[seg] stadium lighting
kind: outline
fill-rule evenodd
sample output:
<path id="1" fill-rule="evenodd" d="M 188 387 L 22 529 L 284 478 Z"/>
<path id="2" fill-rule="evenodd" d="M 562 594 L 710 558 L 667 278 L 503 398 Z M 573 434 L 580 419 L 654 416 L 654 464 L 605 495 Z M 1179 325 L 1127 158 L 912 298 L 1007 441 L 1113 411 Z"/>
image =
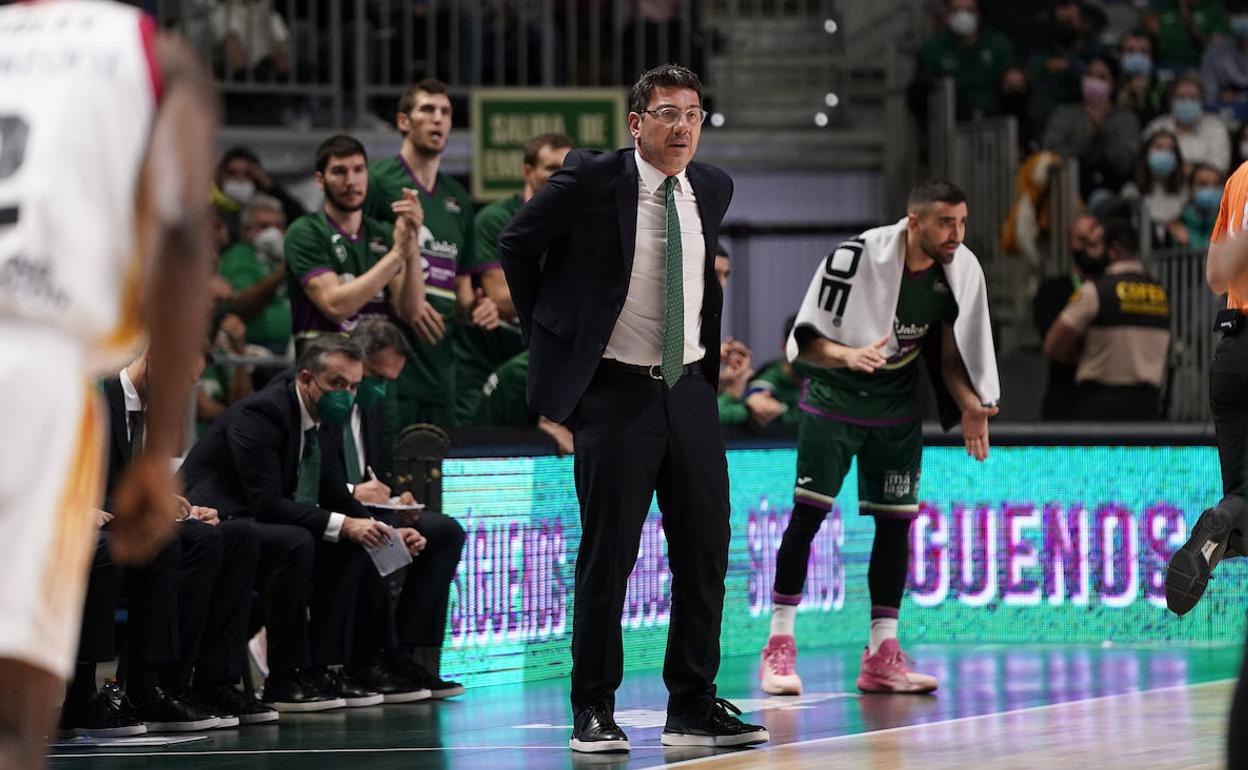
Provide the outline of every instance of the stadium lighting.
<path id="1" fill-rule="evenodd" d="M 722 127 L 725 122 L 725 118 L 723 114 L 718 112 L 715 112 L 711 114 L 709 119 L 712 126 L 716 128 Z"/>
<path id="2" fill-rule="evenodd" d="M 815 114 L 814 119 L 816 126 L 822 128 L 827 126 L 829 122 L 829 116 L 824 112 L 820 111 Z"/>
<path id="3" fill-rule="evenodd" d="M 823 27 L 826 33 L 830 35 L 836 33 L 839 28 L 838 23 L 833 19 L 829 18 L 824 21 Z"/>
<path id="4" fill-rule="evenodd" d="M 828 92 L 825 96 L 825 104 L 830 108 L 834 108 L 838 106 L 839 102 L 839 96 L 833 92 Z"/>

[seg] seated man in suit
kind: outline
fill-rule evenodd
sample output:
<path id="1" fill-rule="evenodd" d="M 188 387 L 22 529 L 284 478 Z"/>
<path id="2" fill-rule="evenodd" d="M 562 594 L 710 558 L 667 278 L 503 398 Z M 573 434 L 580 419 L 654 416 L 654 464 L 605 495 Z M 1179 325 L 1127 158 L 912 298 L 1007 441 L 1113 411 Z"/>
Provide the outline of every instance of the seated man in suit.
<path id="1" fill-rule="evenodd" d="M 158 672 L 159 686 L 204 712 L 248 724 L 275 721 L 279 715 L 234 687 L 242 677 L 244 660 L 231 652 L 230 640 L 245 632 L 260 548 L 252 524 L 245 520 L 220 521 L 217 510 L 179 498 L 180 518 L 175 540 L 179 553 L 170 575 L 158 568 L 161 558 L 130 582 L 148 584 L 144 590 L 164 590 L 173 594 L 164 610 L 168 617 L 145 642 L 169 647 L 168 659 Z M 148 357 L 146 351 L 116 376 L 103 382 L 110 424 L 109 486 L 144 439 Z M 136 669 L 131 668 L 126 692 L 131 698 Z M 207 351 L 197 367 L 201 371 L 207 359 Z"/>
<path id="2" fill-rule="evenodd" d="M 347 492 L 340 442 L 321 443 L 320 422 L 345 420 L 363 375 L 362 353 L 344 336 L 327 335 L 310 343 L 301 357 L 296 376 L 279 378 L 261 391 L 233 405 L 213 423 L 188 456 L 181 471 L 189 498 L 217 507 L 222 519 L 251 518 L 260 544 L 259 586 L 262 590 L 267 628 L 270 674 L 265 686 L 264 701 L 280 711 L 313 711 L 379 702 L 378 693 L 347 676 L 330 675 L 322 666 L 350 659 L 348 628 L 354 627 L 356 612 L 368 613 L 369 607 L 355 607 L 366 555 L 360 547 L 377 547 L 393 534 L 389 527 L 368 517 L 366 509 Z M 244 630 L 231 641 L 232 654 L 243 655 L 246 642 Z M 411 529 L 397 533 L 411 548 L 418 536 Z M 315 652 L 309 646 L 308 607 L 310 598 Z M 336 549 L 318 548 L 318 541 L 344 546 Z M 332 568 L 348 572 L 333 575 Z"/>
<path id="3" fill-rule="evenodd" d="M 436 511 L 422 511 L 411 525 L 422 537 L 420 555 L 406 571 L 405 581 L 393 617 L 394 627 L 386 657 L 387 662 L 413 682 L 430 690 L 433 698 L 445 698 L 464 693 L 462 685 L 439 678 L 442 645 L 445 635 L 450 585 L 455 576 L 466 536 L 463 528 L 455 519 Z M 363 321 L 351 335 L 365 354 L 364 377 L 350 420 L 342 429 L 347 478 L 355 498 L 364 504 L 388 502 L 391 494 L 392 454 L 385 429 L 389 421 L 387 391 L 404 367 L 412 349 L 396 325 L 382 319 Z M 409 492 L 403 492 L 401 502 L 416 502 Z"/>

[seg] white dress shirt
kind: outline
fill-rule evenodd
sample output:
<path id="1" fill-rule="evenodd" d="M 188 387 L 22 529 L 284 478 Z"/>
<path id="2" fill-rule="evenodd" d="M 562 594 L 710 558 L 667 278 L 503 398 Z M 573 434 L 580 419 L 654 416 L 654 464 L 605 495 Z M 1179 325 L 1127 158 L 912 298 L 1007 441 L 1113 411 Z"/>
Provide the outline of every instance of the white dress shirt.
<path id="1" fill-rule="evenodd" d="M 666 255 L 666 212 L 665 175 L 634 151 L 638 170 L 638 205 L 634 255 L 627 297 L 603 356 L 633 365 L 651 366 L 661 364 L 665 309 Z M 701 360 L 706 352 L 700 338 L 702 320 L 701 313 L 705 288 L 705 245 L 702 225 L 693 189 L 682 169 L 673 188 L 680 225 L 683 262 L 684 338 L 683 363 L 688 364 Z"/>
<path id="2" fill-rule="evenodd" d="M 294 385 L 296 398 L 300 409 L 301 421 L 299 439 L 299 457 L 302 461 L 305 442 L 305 434 L 310 429 L 319 427 L 319 423 L 313 419 L 308 411 L 301 393 L 297 385 Z M 323 538 L 330 542 L 338 542 L 341 531 L 346 518 L 345 514 L 330 512 L 329 519 Z M 322 454 L 322 462 L 326 456 Z"/>
<path id="3" fill-rule="evenodd" d="M 128 415 L 132 412 L 143 412 L 142 400 L 127 370 L 123 368 L 118 375 L 122 387 L 126 416 L 125 426 L 128 441 L 131 437 L 131 422 Z"/>

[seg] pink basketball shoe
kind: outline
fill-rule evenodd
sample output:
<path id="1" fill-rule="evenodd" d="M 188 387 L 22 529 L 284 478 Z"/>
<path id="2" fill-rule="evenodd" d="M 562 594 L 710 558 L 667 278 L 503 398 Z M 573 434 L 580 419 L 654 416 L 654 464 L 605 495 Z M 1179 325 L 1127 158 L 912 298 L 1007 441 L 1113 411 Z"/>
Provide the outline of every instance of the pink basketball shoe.
<path id="1" fill-rule="evenodd" d="M 767 644 L 761 653 L 760 672 L 761 687 L 764 692 L 774 695 L 800 695 L 802 691 L 802 682 L 795 669 L 797 651 L 793 635 L 775 635 L 770 637 Z"/>
<path id="2" fill-rule="evenodd" d="M 901 650 L 896 639 L 885 640 L 874 655 L 868 654 L 868 650 L 864 648 L 860 673 L 857 679 L 857 686 L 861 691 L 871 693 L 897 693 L 920 694 L 937 690 L 938 682 L 934 677 L 909 670 L 913 660 Z"/>

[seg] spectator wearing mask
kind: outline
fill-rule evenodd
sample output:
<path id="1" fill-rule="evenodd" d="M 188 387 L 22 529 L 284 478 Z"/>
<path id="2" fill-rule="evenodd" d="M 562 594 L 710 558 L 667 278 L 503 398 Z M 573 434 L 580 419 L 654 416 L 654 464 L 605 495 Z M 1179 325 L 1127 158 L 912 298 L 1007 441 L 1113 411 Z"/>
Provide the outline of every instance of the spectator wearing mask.
<path id="1" fill-rule="evenodd" d="M 1183 156 L 1177 137 L 1169 131 L 1158 131 L 1150 136 L 1141 148 L 1136 165 L 1135 177 L 1122 188 L 1121 194 L 1124 199 L 1141 201 L 1142 215 L 1150 222 L 1153 242 L 1157 247 L 1171 243 L 1171 228 L 1178 220 L 1189 199 L 1186 175 L 1183 170 Z"/>
<path id="2" fill-rule="evenodd" d="M 282 207 L 286 222 L 292 222 L 306 213 L 304 207 L 279 184 L 269 176 L 254 153 L 245 147 L 235 147 L 225 152 L 217 167 L 211 196 L 215 208 L 230 227 L 231 240 L 239 238 L 239 217 L 244 206 L 258 193 L 264 193 L 278 200 Z"/>
<path id="3" fill-rule="evenodd" d="M 1109 262 L 1102 277 L 1082 283 L 1074 297 L 1048 331 L 1044 341 L 1044 353 L 1053 360 L 1076 364 L 1076 386 L 1072 417 L 1078 420 L 1151 420 L 1160 417 L 1160 394 L 1165 375 L 1170 336 L 1170 306 L 1165 289 L 1145 271 L 1137 256 L 1137 231 L 1128 221 L 1115 221 L 1105 225 L 1105 247 Z"/>
<path id="4" fill-rule="evenodd" d="M 231 246 L 221 256 L 217 271 L 230 285 L 235 293 L 230 302 L 231 309 L 247 324 L 246 343 L 264 347 L 274 355 L 283 356 L 287 354 L 291 338 L 291 311 L 286 279 L 283 244 L 286 227 L 285 212 L 279 200 L 267 194 L 261 193 L 251 198 L 241 212 L 242 238 Z"/>
<path id="5" fill-rule="evenodd" d="M 1199 76 L 1191 71 L 1177 78 L 1170 87 L 1170 113 L 1153 120 L 1145 129 L 1146 138 L 1158 130 L 1170 131 L 1177 136 L 1185 163 L 1190 165 L 1184 171 L 1190 171 L 1191 165 L 1202 163 L 1211 165 L 1225 172 L 1229 167 L 1231 160 L 1231 151 L 1228 130 L 1221 118 L 1204 110 L 1203 84 Z"/>
<path id="6" fill-rule="evenodd" d="M 1215 36 L 1228 34 L 1230 30 L 1225 9 L 1225 0 L 1152 0 L 1152 9 L 1145 18 L 1145 26 L 1156 41 L 1157 60 L 1160 65 L 1172 70 L 1184 70 L 1198 66 L 1202 51 Z"/>
<path id="7" fill-rule="evenodd" d="M 1192 168 L 1189 184 L 1191 196 L 1180 216 L 1179 221 L 1172 229 L 1176 244 L 1194 250 L 1203 252 L 1208 249 L 1221 202 L 1222 189 L 1226 176 L 1218 169 L 1206 164 L 1198 164 Z"/>
<path id="8" fill-rule="evenodd" d="M 1134 113 L 1140 125 L 1146 125 L 1164 111 L 1163 93 L 1156 80 L 1151 37 L 1143 30 L 1135 30 L 1125 34 L 1120 41 L 1120 63 L 1122 71 L 1122 79 L 1117 105 Z"/>
<path id="9" fill-rule="evenodd" d="M 1096 41 L 1100 20 L 1083 3 L 1076 0 L 1059 0 L 1053 4 L 1050 21 L 1035 32 L 1040 41 L 1029 65 L 1033 89 L 1039 100 L 1042 111 L 1047 112 L 1056 106 L 1079 101 L 1081 97 L 1081 85 L 1086 63 L 1100 51 Z"/>
<path id="10" fill-rule="evenodd" d="M 1131 175 L 1139 142 L 1139 126 L 1133 113 L 1114 105 L 1117 74 L 1115 63 L 1109 57 L 1097 56 L 1089 60 L 1082 78 L 1082 99 L 1079 103 L 1060 106 L 1051 116 L 1045 128 L 1043 148 L 1079 160 L 1080 190 L 1085 200 L 1092 202 L 1093 192 L 1102 191 L 1116 193 Z"/>
<path id="11" fill-rule="evenodd" d="M 1043 340 L 1063 310 L 1086 281 L 1099 277 L 1104 271 L 1106 264 L 1103 226 L 1096 217 L 1088 213 L 1082 213 L 1075 218 L 1068 235 L 1073 264 L 1070 273 L 1046 278 L 1038 287 L 1033 303 L 1033 317 L 1039 336 Z M 1076 367 L 1072 362 L 1050 358 L 1047 383 L 1041 409 L 1041 418 L 1047 421 L 1070 420 L 1073 411 Z"/>
<path id="12" fill-rule="evenodd" d="M 997 91 L 1003 72 L 1014 63 L 1013 47 L 1005 36 L 983 25 L 978 0 L 945 0 L 943 12 L 945 27 L 938 36 L 924 44 L 918 56 L 916 85 L 925 93 L 936 80 L 949 76 L 955 80 L 959 118 L 998 113 Z"/>
<path id="13" fill-rule="evenodd" d="M 1206 97 L 1210 103 L 1240 104 L 1248 100 L 1248 3 L 1243 0 L 1233 0 L 1227 4 L 1230 15 L 1229 23 L 1231 35 L 1208 48 L 1201 59 L 1200 75 L 1204 85 Z"/>

